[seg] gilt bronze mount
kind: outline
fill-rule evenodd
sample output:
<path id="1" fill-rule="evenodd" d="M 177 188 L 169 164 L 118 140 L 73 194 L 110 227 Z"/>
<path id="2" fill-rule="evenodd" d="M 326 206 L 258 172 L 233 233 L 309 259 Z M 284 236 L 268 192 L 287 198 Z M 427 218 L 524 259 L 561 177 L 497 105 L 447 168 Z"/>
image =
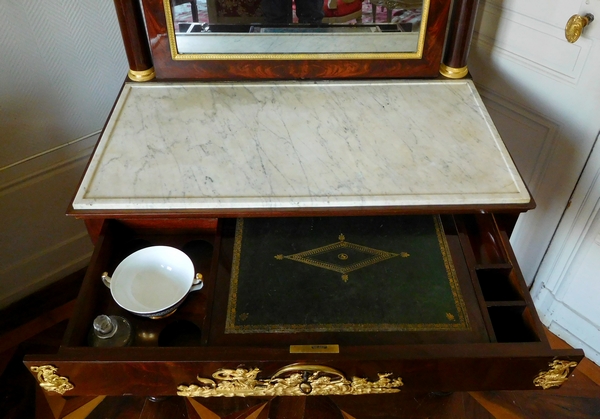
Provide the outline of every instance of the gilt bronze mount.
<path id="1" fill-rule="evenodd" d="M 48 392 L 55 392 L 62 395 L 66 392 L 75 388 L 74 385 L 69 382 L 68 378 L 60 376 L 56 374 L 58 369 L 51 365 L 45 365 L 41 366 L 33 366 L 29 368 L 32 372 L 37 374 L 36 378 L 40 384 L 41 388 Z"/>
<path id="2" fill-rule="evenodd" d="M 554 387 L 559 387 L 567 380 L 570 373 L 570 368 L 575 368 L 578 363 L 571 361 L 555 360 L 549 364 L 550 368 L 548 371 L 540 372 L 534 380 L 535 386 L 545 389 L 543 390 Z"/>
<path id="3" fill-rule="evenodd" d="M 401 377 L 390 379 L 391 373 L 378 373 L 378 381 L 370 381 L 365 378 L 354 377 L 350 380 L 346 379 L 343 373 L 336 369 L 320 365 L 305 365 L 293 364 L 280 369 L 271 378 L 265 379 L 258 379 L 257 377 L 261 370 L 257 368 L 251 369 L 220 369 L 212 375 L 213 379 L 197 377 L 199 384 L 185 385 L 178 386 L 177 391 L 178 396 L 193 397 L 235 397 L 268 396 L 347 395 L 353 395 L 395 393 L 399 392 L 403 383 Z"/>

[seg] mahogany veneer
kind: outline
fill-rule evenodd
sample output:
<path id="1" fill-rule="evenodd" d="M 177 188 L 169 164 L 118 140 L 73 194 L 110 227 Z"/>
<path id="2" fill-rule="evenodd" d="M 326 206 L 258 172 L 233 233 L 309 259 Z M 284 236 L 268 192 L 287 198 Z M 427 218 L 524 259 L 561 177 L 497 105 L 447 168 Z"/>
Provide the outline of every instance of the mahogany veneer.
<path id="1" fill-rule="evenodd" d="M 148 31 L 151 42 L 155 68 L 158 80 L 179 79 L 241 80 L 248 79 L 326 79 L 359 78 L 418 77 L 437 77 L 442 50 L 448 13 L 449 3 L 443 0 L 432 0 L 425 42 L 423 59 L 405 60 L 374 60 L 370 59 L 344 60 L 278 60 L 274 61 L 262 60 L 242 60 L 172 61 L 163 6 L 161 0 L 145 0 L 143 4 L 147 20 Z"/>

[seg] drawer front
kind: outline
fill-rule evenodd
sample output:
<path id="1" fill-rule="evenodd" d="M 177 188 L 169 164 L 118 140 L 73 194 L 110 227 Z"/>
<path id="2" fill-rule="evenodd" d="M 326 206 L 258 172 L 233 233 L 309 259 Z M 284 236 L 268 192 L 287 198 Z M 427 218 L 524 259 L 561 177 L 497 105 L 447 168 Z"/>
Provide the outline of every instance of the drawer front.
<path id="1" fill-rule="evenodd" d="M 27 359 L 25 363 L 45 390 L 66 395 L 119 395 L 158 396 L 177 395 L 190 397 L 273 396 L 393 394 L 402 391 L 421 391 L 528 390 L 558 387 L 564 382 L 582 357 L 580 351 L 558 351 L 545 355 L 518 355 L 524 348 L 507 348 L 504 353 L 493 356 L 479 355 L 450 358 L 447 353 L 460 348 L 437 348 L 439 356 L 428 359 L 370 359 L 366 353 L 363 360 L 310 359 L 300 362 L 264 361 L 241 358 L 237 361 L 90 361 L 62 360 L 58 357 Z M 262 357 L 275 355 L 266 350 Z M 536 352 L 533 347 L 527 352 Z"/>

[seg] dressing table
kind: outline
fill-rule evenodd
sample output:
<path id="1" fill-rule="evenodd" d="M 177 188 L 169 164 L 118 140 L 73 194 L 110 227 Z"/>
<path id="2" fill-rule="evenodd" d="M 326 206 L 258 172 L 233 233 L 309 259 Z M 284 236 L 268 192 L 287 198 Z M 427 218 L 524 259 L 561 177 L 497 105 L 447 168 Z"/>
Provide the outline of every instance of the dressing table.
<path id="1" fill-rule="evenodd" d="M 50 400 L 86 404 L 144 407 L 146 397 L 177 405 L 190 417 L 294 417 L 366 417 L 381 405 L 400 404 L 420 393 L 507 389 L 544 390 L 562 385 L 584 354 L 581 350 L 551 350 L 508 240 L 519 214 L 534 208 L 533 201 L 467 73 L 466 60 L 477 2 L 466 1 L 424 0 L 419 33 L 313 32 L 298 34 L 278 31 L 253 34 L 210 32 L 193 35 L 177 32 L 171 4 L 156 0 L 115 0 L 130 65 L 129 80 L 125 82 L 68 212 L 84 221 L 96 248 L 60 350 L 54 355 L 28 356 L 25 361 Z M 150 245 L 170 245 L 186 252 L 205 281 L 203 290 L 190 294 L 173 315 L 159 319 L 140 318 L 119 308 L 100 279 L 104 271 L 111 272 L 130 253 Z M 99 314 L 123 315 L 132 325 L 135 334 L 129 347 L 95 348 L 86 344 L 92 321 Z M 402 46 L 373 52 L 363 45 Z M 335 37 L 353 37 L 353 42 L 329 42 Z M 276 49 L 294 42 L 295 53 Z M 214 41 L 228 50 L 216 53 Z M 253 53 L 237 50 L 252 44 Z M 324 49 L 334 44 L 343 50 Z"/>

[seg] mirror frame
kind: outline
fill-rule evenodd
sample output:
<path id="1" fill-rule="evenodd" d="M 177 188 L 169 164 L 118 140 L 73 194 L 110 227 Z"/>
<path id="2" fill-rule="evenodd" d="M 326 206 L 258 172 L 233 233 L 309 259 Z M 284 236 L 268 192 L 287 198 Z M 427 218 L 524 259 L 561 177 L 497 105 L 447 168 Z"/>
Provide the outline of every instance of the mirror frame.
<path id="1" fill-rule="evenodd" d="M 430 0 L 428 16 L 422 44 L 422 55 L 412 53 L 416 58 L 399 58 L 397 53 L 389 53 L 391 58 L 380 58 L 386 54 L 377 54 L 377 59 L 371 54 L 364 54 L 365 58 L 356 53 L 342 54 L 319 54 L 318 58 L 299 53 L 297 58 L 290 58 L 292 54 L 284 54 L 280 57 L 258 58 L 249 54 L 228 55 L 225 60 L 213 54 L 205 59 L 173 59 L 177 54 L 172 53 L 168 27 L 163 0 L 141 0 L 143 11 L 143 18 L 134 16 L 136 4 L 125 0 L 115 0 L 127 50 L 126 31 L 138 37 L 141 32 L 138 27 L 137 32 L 132 21 L 137 20 L 137 26 L 142 25 L 143 33 L 147 33 L 147 39 L 150 50 L 150 59 L 157 80 L 191 80 L 195 79 L 218 80 L 238 80 L 261 79 L 281 80 L 298 79 L 384 78 L 431 77 L 438 77 L 443 50 L 451 0 Z M 144 71 L 132 71 L 139 82 L 153 78 Z M 118 6 L 129 5 L 128 10 L 120 11 Z M 130 78 L 134 79 L 130 69 Z M 143 42 L 137 42 L 142 47 Z"/>

